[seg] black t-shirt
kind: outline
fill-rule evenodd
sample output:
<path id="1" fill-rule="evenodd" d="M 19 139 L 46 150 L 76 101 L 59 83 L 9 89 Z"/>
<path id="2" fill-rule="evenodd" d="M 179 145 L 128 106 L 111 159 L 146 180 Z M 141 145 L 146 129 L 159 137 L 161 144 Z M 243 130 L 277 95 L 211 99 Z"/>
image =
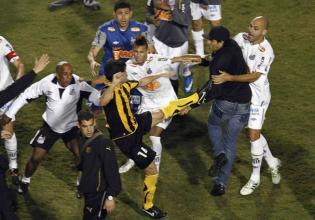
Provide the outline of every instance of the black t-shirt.
<path id="1" fill-rule="evenodd" d="M 246 63 L 243 57 L 241 49 L 238 45 L 234 40 L 230 39 L 224 43 L 224 46 L 216 52 L 212 54 L 212 60 L 209 62 L 203 62 L 202 65 L 209 65 L 210 77 L 211 79 L 211 75 L 218 75 L 220 74 L 219 70 L 224 71 L 232 75 L 238 75 L 245 74 L 249 71 Z M 226 83 L 215 85 L 213 83 L 211 91 L 208 95 L 208 99 L 213 99 L 224 100 L 236 103 L 246 103 L 250 102 L 251 98 L 251 90 L 248 82 L 224 82 Z"/>

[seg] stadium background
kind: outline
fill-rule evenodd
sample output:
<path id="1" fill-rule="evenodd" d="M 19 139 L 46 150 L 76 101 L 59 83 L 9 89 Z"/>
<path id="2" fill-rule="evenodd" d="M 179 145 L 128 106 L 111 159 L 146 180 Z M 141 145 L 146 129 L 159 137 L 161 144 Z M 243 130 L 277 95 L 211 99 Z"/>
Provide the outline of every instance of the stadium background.
<path id="1" fill-rule="evenodd" d="M 280 186 L 273 186 L 264 163 L 261 185 L 252 195 L 245 197 L 239 195 L 239 191 L 251 173 L 249 146 L 243 133 L 239 139 L 237 159 L 226 195 L 219 198 L 211 197 L 208 192 L 211 188 L 211 180 L 207 175 L 208 166 L 212 163 L 210 145 L 207 134 L 206 122 L 209 106 L 205 106 L 194 111 L 185 118 L 175 120 L 163 137 L 163 150 L 161 172 L 155 202 L 169 213 L 168 219 L 183 220 L 234 219 L 315 219 L 315 149 L 314 126 L 315 118 L 314 109 L 315 71 L 314 56 L 315 34 L 314 22 L 315 0 L 289 0 L 273 1 L 247 0 L 239 1 L 223 0 L 223 24 L 229 28 L 233 34 L 247 30 L 247 26 L 251 18 L 258 15 L 266 15 L 270 20 L 269 38 L 276 54 L 276 59 L 272 66 L 270 76 L 272 99 L 263 131 L 268 140 L 274 154 L 283 161 L 282 174 L 283 178 Z M 41 77 L 54 71 L 55 65 L 59 60 L 67 60 L 72 64 L 79 75 L 89 78 L 89 69 L 86 57 L 97 27 L 112 17 L 113 0 L 101 0 L 102 6 L 101 11 L 91 11 L 77 4 L 52 12 L 47 11 L 49 1 L 19 0 L 0 0 L 0 34 L 8 39 L 13 45 L 28 69 L 32 67 L 35 56 L 47 52 L 51 57 L 51 63 Z M 19 209 L 18 214 L 21 219 L 48 220 L 58 219 L 67 220 L 81 219 L 83 201 L 75 199 L 75 176 L 72 157 L 60 141 L 51 151 L 32 179 L 29 196 L 23 197 L 18 195 Z M 142 216 L 140 209 L 142 196 L 142 175 L 139 169 L 134 169 L 122 176 L 123 190 L 118 198 L 116 210 L 109 219 L 128 220 L 147 219 Z M 24 165 L 31 152 L 28 143 L 41 123 L 41 115 L 44 109 L 44 100 L 40 99 L 25 107 L 19 112 L 15 126 L 18 139 L 20 170 L 24 171 Z M 144 21 L 145 6 L 146 0 L 133 0 L 134 19 Z M 194 72 L 195 88 L 208 78 L 208 69 L 197 68 Z M 125 157 L 117 150 L 117 155 L 120 164 L 125 161 Z M 104 122 L 99 120 L 100 128 L 104 130 Z M 2 143 L 0 152 L 4 152 Z"/>

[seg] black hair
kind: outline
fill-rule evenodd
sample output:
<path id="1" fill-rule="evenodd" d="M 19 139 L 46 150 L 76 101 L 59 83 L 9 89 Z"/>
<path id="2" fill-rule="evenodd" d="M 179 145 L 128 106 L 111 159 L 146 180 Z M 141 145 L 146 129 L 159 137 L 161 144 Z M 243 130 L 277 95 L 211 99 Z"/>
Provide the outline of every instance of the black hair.
<path id="1" fill-rule="evenodd" d="M 115 13 L 118 9 L 127 8 L 130 10 L 131 10 L 131 6 L 129 2 L 126 0 L 120 0 L 116 1 L 116 2 L 114 6 L 114 11 Z"/>
<path id="2" fill-rule="evenodd" d="M 87 110 L 81 110 L 80 112 L 79 110 L 78 117 L 78 122 L 81 123 L 83 121 L 88 121 L 92 119 L 95 119 L 94 115 L 91 111 Z"/>
<path id="3" fill-rule="evenodd" d="M 126 66 L 125 62 L 118 60 L 112 60 L 112 59 L 107 61 L 104 68 L 105 72 L 105 75 L 108 80 L 112 81 L 113 77 L 113 75 L 119 72 L 125 72 L 126 68 Z"/>
<path id="4" fill-rule="evenodd" d="M 133 44 L 133 47 L 138 46 L 146 46 L 144 47 L 148 48 L 148 43 L 146 38 L 144 37 L 146 36 L 140 35 L 138 36 L 137 36 Z"/>

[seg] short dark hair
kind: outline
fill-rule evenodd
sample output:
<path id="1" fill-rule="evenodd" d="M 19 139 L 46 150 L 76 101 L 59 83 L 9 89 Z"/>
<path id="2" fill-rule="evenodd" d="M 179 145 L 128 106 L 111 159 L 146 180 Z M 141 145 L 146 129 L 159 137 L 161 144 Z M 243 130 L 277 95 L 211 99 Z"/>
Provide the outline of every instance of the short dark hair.
<path id="1" fill-rule="evenodd" d="M 144 47 L 148 48 L 148 43 L 146 38 L 144 37 L 146 36 L 140 35 L 138 36 L 137 36 L 133 44 L 133 47 L 138 46 L 146 46 Z"/>
<path id="2" fill-rule="evenodd" d="M 88 121 L 92 119 L 95 119 L 94 114 L 89 110 L 81 110 L 80 112 L 79 110 L 78 117 L 78 122 L 81 123 L 83 121 Z"/>
<path id="3" fill-rule="evenodd" d="M 105 72 L 105 75 L 108 80 L 112 81 L 113 77 L 113 75 L 119 72 L 125 72 L 126 68 L 126 66 L 125 62 L 118 60 L 112 60 L 112 59 L 107 61 L 104 68 Z"/>
<path id="4" fill-rule="evenodd" d="M 115 13 L 118 9 L 127 8 L 130 10 L 131 10 L 131 6 L 129 2 L 126 0 L 120 0 L 116 1 L 116 2 L 114 6 L 114 11 Z"/>

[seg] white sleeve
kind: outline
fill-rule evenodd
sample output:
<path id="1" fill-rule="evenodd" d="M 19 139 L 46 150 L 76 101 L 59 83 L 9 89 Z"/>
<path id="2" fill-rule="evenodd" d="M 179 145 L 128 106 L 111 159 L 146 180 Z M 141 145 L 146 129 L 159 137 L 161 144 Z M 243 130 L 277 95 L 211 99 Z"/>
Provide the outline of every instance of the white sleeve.
<path id="1" fill-rule="evenodd" d="M 1 56 L 4 56 L 12 63 L 17 59 L 19 58 L 14 50 L 12 46 L 6 39 L 2 38 L 0 40 L 0 50 Z"/>
<path id="2" fill-rule="evenodd" d="M 81 96 L 96 105 L 99 106 L 100 96 L 100 92 L 85 82 L 83 81 L 81 82 L 80 83 L 80 96 Z"/>
<path id="3" fill-rule="evenodd" d="M 257 60 L 258 64 L 256 68 L 256 72 L 258 72 L 262 74 L 266 74 L 267 75 L 269 71 L 271 65 L 274 59 L 274 55 L 272 51 L 269 51 L 264 53 L 259 56 Z"/>
<path id="4" fill-rule="evenodd" d="M 246 33 L 238 33 L 238 34 L 233 37 L 233 39 L 238 43 L 236 44 L 241 45 L 243 40 L 244 40 L 244 36 L 242 36 Z"/>
<path id="5" fill-rule="evenodd" d="M 16 113 L 26 104 L 30 102 L 32 100 L 37 98 L 43 94 L 44 93 L 43 89 L 45 88 L 44 85 L 43 80 L 42 80 L 33 84 L 24 91 L 13 103 L 9 109 L 6 113 L 7 116 L 11 118 L 15 117 Z"/>
<path id="6" fill-rule="evenodd" d="M 105 32 L 104 32 L 99 29 L 100 30 L 97 30 L 95 37 L 92 43 L 92 46 L 99 47 L 97 48 L 101 48 L 105 45 L 107 37 Z"/>

